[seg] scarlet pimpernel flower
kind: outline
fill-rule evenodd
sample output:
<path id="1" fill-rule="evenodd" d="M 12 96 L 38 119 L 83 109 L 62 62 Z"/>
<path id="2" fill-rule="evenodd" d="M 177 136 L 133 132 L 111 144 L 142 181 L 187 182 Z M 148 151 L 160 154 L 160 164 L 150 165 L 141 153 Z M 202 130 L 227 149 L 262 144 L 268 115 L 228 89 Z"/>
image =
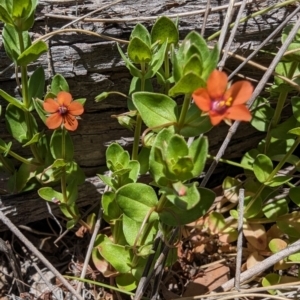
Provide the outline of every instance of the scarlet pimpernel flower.
<path id="1" fill-rule="evenodd" d="M 50 114 L 46 120 L 46 124 L 49 129 L 54 129 L 58 128 L 63 125 L 67 130 L 72 131 L 76 130 L 78 126 L 77 116 L 81 115 L 84 111 L 83 105 L 79 102 L 73 101 L 72 96 L 69 92 L 62 91 L 57 94 L 56 99 L 48 98 L 44 100 L 43 106 L 45 111 Z"/>
<path id="2" fill-rule="evenodd" d="M 223 120 L 229 124 L 231 120 L 250 121 L 252 117 L 248 109 L 245 104 L 251 96 L 253 91 L 253 87 L 250 82 L 244 80 L 236 82 L 227 89 L 228 83 L 228 78 L 226 73 L 216 70 L 214 70 L 208 78 L 206 88 L 198 88 L 192 95 L 195 103 L 202 111 L 208 113 L 212 125 L 217 125 Z"/>

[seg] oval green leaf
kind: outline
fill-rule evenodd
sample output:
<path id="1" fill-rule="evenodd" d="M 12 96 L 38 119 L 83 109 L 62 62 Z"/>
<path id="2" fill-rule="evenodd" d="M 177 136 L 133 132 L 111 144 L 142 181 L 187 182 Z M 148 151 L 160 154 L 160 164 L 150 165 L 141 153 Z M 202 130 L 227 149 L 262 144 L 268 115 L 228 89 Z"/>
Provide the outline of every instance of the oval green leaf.
<path id="1" fill-rule="evenodd" d="M 150 210 L 155 208 L 158 202 L 156 194 L 152 187 L 145 184 L 139 183 L 130 183 L 120 188 L 116 193 L 116 200 L 123 213 L 129 217 L 137 222 L 143 222 Z M 149 217 L 148 221 L 150 222 L 156 220 L 158 217 L 157 213 L 154 210 Z"/>
<path id="2" fill-rule="evenodd" d="M 253 168 L 254 173 L 259 182 L 263 183 L 267 181 L 269 177 L 273 170 L 273 164 L 270 158 L 267 156 L 263 154 L 258 154 L 254 161 Z"/>
<path id="3" fill-rule="evenodd" d="M 164 124 L 173 123 L 177 123 L 177 103 L 173 100 L 167 96 L 163 94 L 144 92 L 138 92 L 134 93 L 132 99 L 135 106 L 139 112 L 145 124 L 149 127 L 161 127 L 156 129 L 152 129 L 159 132 Z"/>

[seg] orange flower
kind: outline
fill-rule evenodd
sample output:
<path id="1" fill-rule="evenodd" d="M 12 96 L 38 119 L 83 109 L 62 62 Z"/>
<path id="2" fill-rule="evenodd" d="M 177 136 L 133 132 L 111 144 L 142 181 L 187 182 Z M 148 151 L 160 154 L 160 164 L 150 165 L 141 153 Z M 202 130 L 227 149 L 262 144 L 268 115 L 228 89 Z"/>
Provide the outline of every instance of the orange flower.
<path id="1" fill-rule="evenodd" d="M 49 129 L 56 129 L 62 125 L 68 130 L 72 131 L 76 130 L 78 126 L 78 122 L 76 116 L 81 115 L 84 111 L 83 105 L 79 102 L 73 101 L 72 96 L 69 92 L 62 91 L 57 94 L 56 100 L 49 98 L 45 100 L 43 104 L 44 110 L 50 114 L 46 120 L 46 124 Z"/>
<path id="2" fill-rule="evenodd" d="M 230 120 L 250 121 L 252 117 L 248 109 L 245 104 L 251 96 L 253 91 L 253 87 L 249 81 L 239 81 L 235 83 L 227 90 L 228 80 L 227 75 L 223 72 L 216 70 L 214 70 L 209 77 L 207 83 L 207 87 L 198 89 L 192 94 L 195 104 L 204 112 L 208 112 L 212 125 L 217 125 L 223 120 L 230 124 Z"/>

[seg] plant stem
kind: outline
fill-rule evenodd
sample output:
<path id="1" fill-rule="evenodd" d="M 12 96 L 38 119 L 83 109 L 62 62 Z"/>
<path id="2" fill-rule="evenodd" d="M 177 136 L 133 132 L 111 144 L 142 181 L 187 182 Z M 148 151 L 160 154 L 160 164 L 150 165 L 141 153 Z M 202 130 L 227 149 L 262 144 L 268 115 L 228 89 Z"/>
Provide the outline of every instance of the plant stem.
<path id="1" fill-rule="evenodd" d="M 23 103 L 25 107 L 28 111 L 24 111 L 26 126 L 27 124 L 27 138 L 30 142 L 33 136 L 32 129 L 32 125 L 33 125 L 30 118 L 30 114 L 29 110 L 31 105 L 31 99 L 29 99 L 28 86 L 28 82 L 27 67 L 25 66 L 21 66 L 21 75 L 22 93 L 22 97 Z M 41 164 L 42 160 L 39 153 L 35 142 L 34 144 L 30 144 L 30 148 L 33 155 L 36 160 Z M 25 49 L 24 47 L 24 43 L 23 36 L 21 32 L 18 32 L 18 35 L 20 47 L 20 52 L 23 53 Z"/>
<path id="2" fill-rule="evenodd" d="M 0 161 L 3 167 L 8 173 L 13 174 L 15 170 L 13 170 L 15 169 L 10 167 L 12 166 L 10 166 L 2 155 L 0 155 Z"/>
<path id="3" fill-rule="evenodd" d="M 164 61 L 165 75 L 165 79 L 168 80 L 170 76 L 170 72 L 169 59 L 169 53 L 170 45 L 168 45 L 166 51 Z M 170 84 L 169 81 L 166 81 L 165 86 L 165 93 L 167 96 L 170 88 Z"/>
<path id="4" fill-rule="evenodd" d="M 140 138 L 141 133 L 142 119 L 140 115 L 138 114 L 137 113 L 136 122 L 136 123 L 134 135 L 134 141 L 132 151 L 132 160 L 138 160 L 138 154 Z"/>
<path id="5" fill-rule="evenodd" d="M 277 125 L 279 123 L 282 111 L 283 108 L 289 91 L 285 90 L 280 93 L 276 107 L 273 119 L 272 118 L 271 128 L 275 128 Z M 298 62 L 293 62 L 287 76 L 289 79 L 293 78 L 295 72 L 298 66 Z"/>
<path id="6" fill-rule="evenodd" d="M 159 212 L 161 212 L 163 209 L 167 200 L 166 196 L 164 194 L 162 195 L 161 196 L 156 207 L 156 211 Z"/>
<path id="7" fill-rule="evenodd" d="M 39 164 L 32 162 L 25 158 L 10 150 L 6 153 L 11 156 L 23 163 L 26 164 L 30 165 L 34 165 L 38 166 Z M 8 151 L 7 150 L 5 147 L 1 146 L 0 145 L 0 150 L 4 152 Z"/>
<path id="8" fill-rule="evenodd" d="M 180 114 L 180 116 L 177 127 L 178 129 L 178 131 L 180 131 L 184 124 L 187 112 L 190 104 L 190 100 L 191 96 L 190 94 L 185 94 L 184 100 L 183 103 Z"/>
<path id="9" fill-rule="evenodd" d="M 67 183 L 66 182 L 66 170 L 65 165 L 63 168 L 62 166 L 61 184 L 61 189 L 63 197 L 63 202 L 67 204 L 68 201 L 66 187 Z M 62 130 L 62 159 L 65 161 L 66 152 L 65 141 L 66 136 L 65 127 L 64 127 L 60 130 Z"/>
<path id="10" fill-rule="evenodd" d="M 248 170 L 253 171 L 253 167 L 252 169 L 250 166 L 241 165 L 243 164 L 239 163 L 226 159 L 222 158 L 220 158 L 219 161 L 220 162 L 228 164 L 234 166 L 244 169 Z M 215 156 L 211 155 L 208 154 L 207 158 L 215 160 Z"/>
<path id="11" fill-rule="evenodd" d="M 138 154 L 140 139 L 141 133 L 142 121 L 141 116 L 137 113 L 135 130 L 134 135 L 134 139 L 132 151 L 132 160 L 138 160 Z M 146 75 L 145 63 L 141 63 L 141 72 L 142 76 L 141 81 L 141 91 L 144 91 L 145 89 L 145 73 Z"/>

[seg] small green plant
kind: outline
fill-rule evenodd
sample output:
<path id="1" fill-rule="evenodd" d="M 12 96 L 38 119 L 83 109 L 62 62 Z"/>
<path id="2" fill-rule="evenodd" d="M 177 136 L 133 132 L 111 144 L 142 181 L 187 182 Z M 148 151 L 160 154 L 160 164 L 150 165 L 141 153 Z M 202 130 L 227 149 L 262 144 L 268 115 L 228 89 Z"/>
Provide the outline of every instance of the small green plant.
<path id="1" fill-rule="evenodd" d="M 2 36 L 5 50 L 8 56 L 15 64 L 15 68 L 21 72 L 21 83 L 19 87 L 21 100 L 9 95 L 4 90 L 0 90 L 0 96 L 8 102 L 5 111 L 5 119 L 7 128 L 15 143 L 19 143 L 25 148 L 29 148 L 31 154 L 29 158 L 23 157 L 12 150 L 12 141 L 6 142 L 0 139 L 0 154 L 1 168 L 9 175 L 8 192 L 15 193 L 38 188 L 42 185 L 48 185 L 39 189 L 39 194 L 43 199 L 58 204 L 69 221 L 66 227 L 71 228 L 78 221 L 89 228 L 81 219 L 76 203 L 78 192 L 78 186 L 84 182 L 85 176 L 73 157 L 74 153 L 72 141 L 68 131 L 73 131 L 77 129 L 78 123 L 77 119 L 84 111 L 83 106 L 85 99 L 73 100 L 66 80 L 60 75 L 54 76 L 45 95 L 45 76 L 43 68 L 39 67 L 28 77 L 27 66 L 38 59 L 48 49 L 46 43 L 42 41 L 32 42 L 28 31 L 33 25 L 37 1 L 33 0 L 19 1 L 11 0 L 0 4 L 0 20 L 4 22 Z M 54 131 L 50 137 L 45 131 L 46 127 Z M 11 158 L 20 162 L 17 170 Z M 60 182 L 61 184 L 60 191 L 55 190 L 55 186 Z M 45 126 L 41 129 L 39 118 Z"/>
<path id="2" fill-rule="evenodd" d="M 178 32 L 176 24 L 165 16 L 157 20 L 150 32 L 139 23 L 133 30 L 127 50 L 128 58 L 119 46 L 120 53 L 133 77 L 130 88 L 128 104 L 129 112 L 118 116 L 119 121 L 126 115 L 127 119 L 125 126 L 134 128 L 134 142 L 132 156 L 118 144 L 111 144 L 106 151 L 106 160 L 110 175 L 98 175 L 108 185 L 109 190 L 102 195 L 104 218 L 111 226 L 110 235 L 99 234 L 96 241 L 93 256 L 94 264 L 101 269 L 103 260 L 108 261 L 116 273 L 116 283 L 118 287 L 128 290 L 135 289 L 140 278 L 147 259 L 151 253 L 154 239 L 159 229 L 164 232 L 164 239 L 168 238 L 173 228 L 193 222 L 205 215 L 215 199 L 215 194 L 211 190 L 199 187 L 199 183 L 193 180 L 198 178 L 204 169 L 208 154 L 208 139 L 203 135 L 224 119 L 228 124 L 232 120 L 251 121 L 251 115 L 245 104 L 252 94 L 253 86 L 247 81 L 240 81 L 229 87 L 226 73 L 215 70 L 219 57 L 219 51 L 216 46 L 211 51 L 202 37 L 196 32 L 189 33 L 181 44 L 178 43 Z M 139 176 L 148 172 L 151 177 L 151 185 L 138 182 Z M 176 253 L 170 251 L 168 261 L 168 265 L 177 260 Z M 154 92 L 152 85 L 155 80 L 160 86 L 161 93 Z M 96 98 L 101 101 L 110 94 L 105 92 Z M 178 96 L 184 100 L 181 105 L 175 100 Z M 141 134 L 142 122 L 148 128 Z M 141 141 L 142 147 L 138 148 Z"/>

